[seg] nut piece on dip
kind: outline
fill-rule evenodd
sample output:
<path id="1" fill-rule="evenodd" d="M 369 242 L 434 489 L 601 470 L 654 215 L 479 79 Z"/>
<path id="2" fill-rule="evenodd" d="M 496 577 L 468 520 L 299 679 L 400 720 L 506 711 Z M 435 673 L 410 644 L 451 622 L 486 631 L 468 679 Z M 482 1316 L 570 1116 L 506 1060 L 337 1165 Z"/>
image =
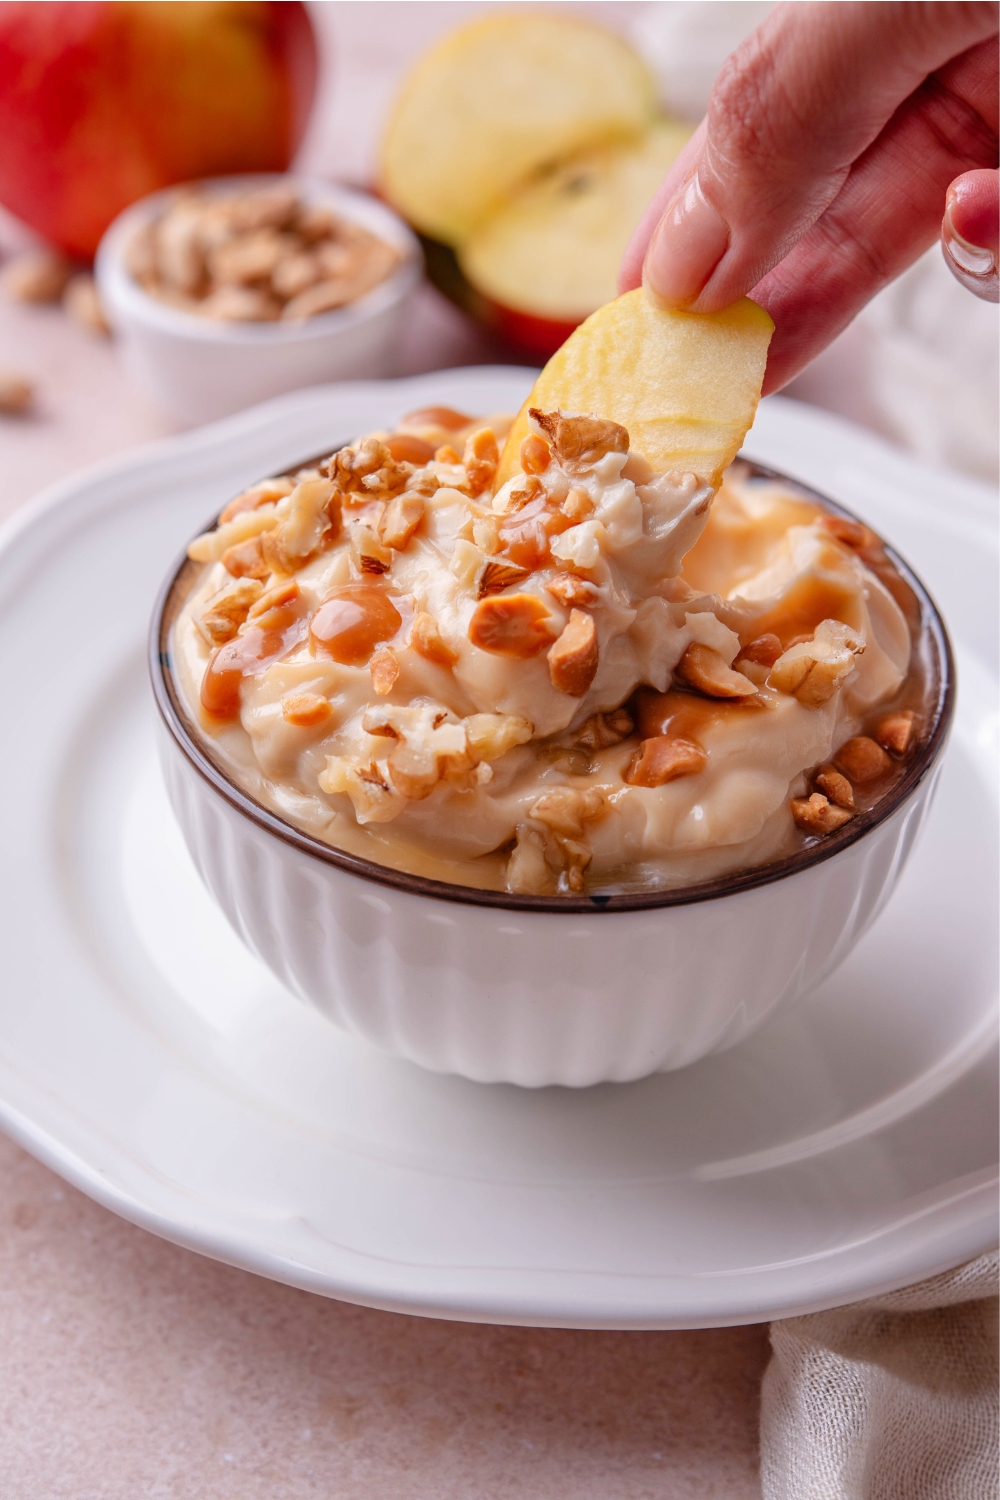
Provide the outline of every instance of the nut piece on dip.
<path id="1" fill-rule="evenodd" d="M 829 839 L 885 792 L 920 739 L 920 682 L 897 574 L 868 528 L 829 515 L 813 497 L 731 461 L 754 414 L 768 335 L 741 306 L 708 320 L 703 342 L 691 345 L 693 315 L 652 314 L 630 294 L 586 323 L 547 367 L 520 417 L 474 417 L 442 407 L 410 413 L 394 429 L 366 434 L 308 470 L 263 480 L 230 502 L 215 526 L 190 544 L 194 581 L 174 628 L 172 653 L 187 706 L 218 761 L 254 798 L 316 837 L 394 868 L 473 887 L 542 895 L 683 886 L 779 859 L 811 840 Z M 699 349 L 718 366 L 713 339 L 745 340 L 730 356 L 715 438 L 695 450 L 696 408 L 664 434 L 612 391 L 597 410 L 578 410 L 588 390 L 572 383 L 575 339 L 599 339 L 617 318 L 616 347 L 628 344 L 630 318 L 658 339 L 664 364 L 697 386 Z"/>

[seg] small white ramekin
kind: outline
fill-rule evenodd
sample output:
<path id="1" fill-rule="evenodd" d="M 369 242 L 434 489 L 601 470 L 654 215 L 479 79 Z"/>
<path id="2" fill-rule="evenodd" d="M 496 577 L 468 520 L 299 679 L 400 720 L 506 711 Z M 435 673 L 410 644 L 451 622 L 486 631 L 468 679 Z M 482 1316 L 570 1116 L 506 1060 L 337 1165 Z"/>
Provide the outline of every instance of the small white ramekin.
<path id="1" fill-rule="evenodd" d="M 291 180 L 307 202 L 321 204 L 379 236 L 399 252 L 401 259 L 396 269 L 369 293 L 343 308 L 295 322 L 234 323 L 211 320 L 172 307 L 147 293 L 126 271 L 125 250 L 135 232 L 162 213 L 177 196 L 178 188 L 164 190 L 132 204 L 108 228 L 97 251 L 95 271 L 101 301 L 129 372 L 156 402 L 183 423 L 204 423 L 291 390 L 326 381 L 378 377 L 392 373 L 393 353 L 407 302 L 423 273 L 422 253 L 416 237 L 395 213 L 373 197 L 330 183 L 270 174 L 212 179 L 196 185 L 207 194 L 220 196 Z"/>
<path id="2" fill-rule="evenodd" d="M 686 889 L 611 896 L 530 897 L 464 888 L 400 873 L 328 846 L 285 822 L 253 800 L 217 765 L 185 709 L 172 677 L 169 634 L 197 568 L 183 560 L 170 576 L 153 614 L 149 666 L 161 721 L 161 758 L 169 795 L 195 864 L 237 933 L 282 981 L 338 1025 L 432 1070 L 528 1086 L 626 1081 L 682 1066 L 736 1044 L 775 1010 L 812 989 L 845 959 L 890 896 L 930 804 L 952 715 L 954 672 L 947 634 L 926 591 L 899 557 L 886 549 L 919 602 L 931 695 L 922 742 L 900 778 L 877 805 L 820 842 L 778 862 Z"/>

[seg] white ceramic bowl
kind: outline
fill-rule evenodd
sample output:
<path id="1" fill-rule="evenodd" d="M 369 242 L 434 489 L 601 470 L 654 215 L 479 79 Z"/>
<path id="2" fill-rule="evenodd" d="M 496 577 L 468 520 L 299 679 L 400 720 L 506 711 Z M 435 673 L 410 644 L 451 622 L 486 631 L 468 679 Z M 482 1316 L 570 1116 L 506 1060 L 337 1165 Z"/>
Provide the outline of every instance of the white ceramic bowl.
<path id="1" fill-rule="evenodd" d="M 612 895 L 536 897 L 470 889 L 400 873 L 326 845 L 257 804 L 215 761 L 184 708 L 171 673 L 170 631 L 197 567 L 183 559 L 169 577 L 153 614 L 149 666 L 161 719 L 161 757 L 169 795 L 197 868 L 238 934 L 281 980 L 335 1023 L 430 1069 L 528 1086 L 626 1081 L 682 1066 L 736 1044 L 776 1009 L 813 988 L 844 960 L 890 896 L 930 803 L 952 714 L 954 673 L 947 635 L 932 601 L 906 564 L 886 549 L 918 600 L 931 689 L 923 740 L 900 778 L 878 803 L 837 832 L 781 861 L 684 889 Z"/>
<path id="2" fill-rule="evenodd" d="M 212 320 L 173 308 L 148 294 L 126 271 L 124 256 L 128 242 L 140 227 L 159 216 L 178 195 L 175 187 L 152 195 L 130 206 L 108 228 L 98 249 L 95 270 L 101 300 L 131 374 L 156 402 L 184 423 L 204 423 L 293 389 L 332 380 L 364 378 L 392 374 L 393 353 L 407 301 L 421 278 L 423 263 L 419 242 L 402 220 L 386 206 L 370 196 L 329 183 L 292 178 L 305 200 L 325 205 L 381 237 L 401 254 L 401 262 L 390 276 L 353 304 L 297 322 L 233 323 Z M 199 185 L 206 193 L 221 196 L 290 179 L 271 174 L 213 179 Z"/>

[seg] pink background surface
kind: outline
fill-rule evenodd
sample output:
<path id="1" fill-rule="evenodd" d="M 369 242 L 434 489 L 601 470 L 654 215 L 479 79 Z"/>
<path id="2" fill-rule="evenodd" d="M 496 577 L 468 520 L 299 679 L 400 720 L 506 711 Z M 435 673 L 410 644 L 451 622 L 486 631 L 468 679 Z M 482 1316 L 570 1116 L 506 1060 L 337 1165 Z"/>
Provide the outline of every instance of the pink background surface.
<path id="1" fill-rule="evenodd" d="M 140 1497 L 361 1500 L 490 1500 L 528 1496 L 535 1500 L 754 1500 L 760 1493 L 757 1475 L 757 1398 L 769 1347 L 765 1327 L 674 1333 L 594 1333 L 457 1325 L 359 1309 L 273 1284 L 174 1247 L 124 1223 L 76 1192 L 9 1142 L 0 1139 L 0 1492 L 11 1500 L 134 1500 Z M 26 372 L 38 383 L 38 408 L 30 419 L 0 421 L 0 515 L 7 514 L 47 484 L 88 463 L 175 430 L 122 376 L 113 347 L 74 327 L 58 309 L 22 308 L 0 300 L 0 364 Z M 320 5 L 315 11 L 327 54 L 328 87 L 304 152 L 305 168 L 365 182 L 379 119 L 401 69 L 425 40 L 482 4 L 367 4 Z M 507 357 L 429 289 L 423 290 L 411 321 L 398 374 Z M 810 398 L 844 410 L 842 393 L 858 387 L 842 374 L 851 343 L 808 386 Z M 622 3 L 572 7 L 627 27 L 645 7 Z M 0 252 L 23 241 L 17 226 L 0 220 Z"/>

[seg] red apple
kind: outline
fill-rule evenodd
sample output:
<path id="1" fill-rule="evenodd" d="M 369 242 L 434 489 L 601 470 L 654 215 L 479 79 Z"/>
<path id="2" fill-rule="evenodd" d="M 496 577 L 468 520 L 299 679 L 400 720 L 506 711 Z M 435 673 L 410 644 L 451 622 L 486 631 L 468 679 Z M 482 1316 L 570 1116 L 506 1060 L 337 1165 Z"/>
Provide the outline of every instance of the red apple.
<path id="1" fill-rule="evenodd" d="M 317 65 L 315 40 L 305 5 L 296 0 L 256 3 L 186 0 L 27 3 L 0 4 L 0 202 L 54 244 L 79 259 L 89 259 L 110 220 L 135 199 L 173 183 L 213 175 L 287 169 L 303 134 L 315 88 Z"/>

